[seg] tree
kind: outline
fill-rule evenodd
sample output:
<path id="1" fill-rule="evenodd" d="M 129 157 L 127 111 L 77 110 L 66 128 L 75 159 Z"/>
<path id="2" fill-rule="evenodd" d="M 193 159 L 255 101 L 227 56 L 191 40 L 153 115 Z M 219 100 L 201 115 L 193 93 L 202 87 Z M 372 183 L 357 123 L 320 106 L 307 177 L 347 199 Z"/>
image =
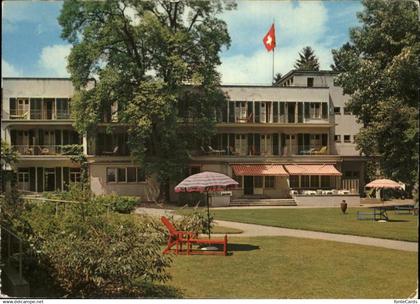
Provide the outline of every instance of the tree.
<path id="1" fill-rule="evenodd" d="M 358 14 L 361 25 L 350 30 L 350 41 L 337 50 L 333 50 L 335 65 L 340 72 L 336 80 L 337 84 L 342 85 L 345 94 L 350 94 L 351 98 L 348 105 L 363 126 L 356 139 L 359 149 L 368 156 L 376 156 L 379 160 L 379 167 L 382 175 L 401 181 L 411 186 L 418 184 L 418 137 L 419 133 L 418 112 L 420 73 L 420 29 L 416 4 L 410 1 L 372 0 L 364 0 L 364 11 Z"/>
<path id="2" fill-rule="evenodd" d="M 1 170 L 0 179 L 1 177 L 0 183 L 1 189 L 0 187 L 1 192 L 5 192 L 11 190 L 17 190 L 13 189 L 16 181 L 14 172 L 10 170 L 12 165 L 17 162 L 18 162 L 17 155 L 16 151 L 11 148 L 7 142 L 1 140 L 1 149 L 0 162 Z"/>
<path id="3" fill-rule="evenodd" d="M 314 54 L 314 50 L 309 46 L 307 46 L 302 49 L 301 53 L 299 53 L 299 59 L 297 59 L 295 64 L 294 67 L 296 70 L 317 71 L 319 70 L 319 64 L 317 56 Z"/>
<path id="4" fill-rule="evenodd" d="M 161 196 L 164 192 L 167 199 L 169 181 L 179 179 L 182 175 L 188 156 L 188 148 L 197 142 L 214 134 L 215 115 L 224 103 L 225 97 L 219 87 L 220 76 L 216 69 L 220 62 L 219 53 L 222 47 L 229 47 L 230 39 L 225 22 L 216 17 L 225 9 L 232 9 L 236 5 L 230 1 L 145 1 L 129 0 L 109 1 L 65 1 L 59 19 L 62 30 L 62 37 L 74 45 L 68 59 L 68 68 L 73 83 L 77 91 L 73 99 L 73 115 L 76 121 L 75 126 L 79 132 L 93 135 L 104 114 L 117 102 L 118 110 L 115 114 L 128 132 L 128 142 L 132 153 L 142 165 L 147 175 L 156 175 L 161 185 Z M 191 125 L 180 124 L 185 115 L 192 117 Z M 90 79 L 95 77 L 95 84 L 92 89 L 89 84 Z M 107 131 L 111 131 L 121 126 L 109 126 Z"/>
<path id="5" fill-rule="evenodd" d="M 282 74 L 280 73 L 276 73 L 273 80 L 273 84 L 275 84 L 282 78 Z"/>

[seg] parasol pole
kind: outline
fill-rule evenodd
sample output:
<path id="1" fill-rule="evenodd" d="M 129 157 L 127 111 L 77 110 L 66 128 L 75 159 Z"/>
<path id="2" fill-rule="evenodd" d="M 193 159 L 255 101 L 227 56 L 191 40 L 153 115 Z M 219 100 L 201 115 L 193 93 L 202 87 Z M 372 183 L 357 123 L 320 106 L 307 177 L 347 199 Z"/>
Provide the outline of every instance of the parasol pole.
<path id="1" fill-rule="evenodd" d="M 210 240 L 210 221 L 209 206 L 209 192 L 208 190 L 206 191 L 207 197 L 207 220 L 209 221 L 207 221 L 208 237 Z"/>

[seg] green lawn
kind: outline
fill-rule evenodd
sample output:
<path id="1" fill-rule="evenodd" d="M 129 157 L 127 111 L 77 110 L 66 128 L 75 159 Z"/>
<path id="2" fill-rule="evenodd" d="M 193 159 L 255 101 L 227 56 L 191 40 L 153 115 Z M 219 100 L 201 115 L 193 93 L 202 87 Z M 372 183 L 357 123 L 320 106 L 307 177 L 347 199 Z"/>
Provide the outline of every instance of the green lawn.
<path id="1" fill-rule="evenodd" d="M 292 209 L 226 209 L 210 210 L 217 220 L 223 220 L 288 228 L 346 234 L 410 241 L 418 241 L 417 226 L 417 217 L 412 215 L 399 215 L 394 213 L 394 211 L 388 211 L 390 222 L 378 222 L 366 220 L 357 220 L 356 212 L 359 210 L 367 211 L 367 208 L 349 208 L 344 216 L 338 208 L 296 208 Z M 191 212 L 183 209 L 182 213 Z"/>
<path id="2" fill-rule="evenodd" d="M 417 286 L 417 253 L 319 240 L 304 239 L 284 237 L 261 237 L 257 238 L 229 238 L 230 250 L 233 249 L 233 255 L 225 257 L 217 256 L 174 256 L 170 272 L 172 276 L 171 285 L 181 289 L 185 298 L 406 298 L 414 292 Z"/>

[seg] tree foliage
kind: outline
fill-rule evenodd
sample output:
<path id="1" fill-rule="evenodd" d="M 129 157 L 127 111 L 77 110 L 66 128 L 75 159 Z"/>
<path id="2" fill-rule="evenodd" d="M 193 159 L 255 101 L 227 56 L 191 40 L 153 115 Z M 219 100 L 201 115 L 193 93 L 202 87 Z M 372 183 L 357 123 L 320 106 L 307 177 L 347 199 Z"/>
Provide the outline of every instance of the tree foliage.
<path id="1" fill-rule="evenodd" d="M 8 143 L 2 140 L 1 141 L 1 153 L 0 157 L 1 161 L 1 166 L 3 170 L 4 168 L 4 167 L 8 165 L 12 165 L 17 162 L 17 155 L 16 151 L 13 150 Z"/>
<path id="2" fill-rule="evenodd" d="M 318 71 L 319 69 L 319 62 L 317 56 L 316 57 L 314 50 L 309 46 L 305 46 L 299 54 L 299 58 L 296 61 L 294 68 L 297 70 L 314 71 Z"/>
<path id="3" fill-rule="evenodd" d="M 59 20 L 62 30 L 62 37 L 74 45 L 68 59 L 68 68 L 73 84 L 78 90 L 73 99 L 73 114 L 76 121 L 76 128 L 83 133 L 89 132 L 94 133 L 104 114 L 110 109 L 112 104 L 118 102 L 118 121 L 127 125 L 131 151 L 145 167 L 146 174 L 150 175 L 156 173 L 160 182 L 167 183 L 170 178 L 178 179 L 188 157 L 187 148 L 192 144 L 214 134 L 215 112 L 223 105 L 224 95 L 219 88 L 220 77 L 215 67 L 220 64 L 219 53 L 222 47 L 229 47 L 230 41 L 225 22 L 216 17 L 224 10 L 236 7 L 231 1 L 139 1 L 135 0 L 79 1 L 64 2 Z M 193 118 L 192 127 L 186 128 L 179 124 L 184 113 L 180 110 L 180 103 L 186 99 L 192 100 L 186 107 Z M 93 88 L 88 85 L 91 78 L 96 78 Z"/>
<path id="4" fill-rule="evenodd" d="M 55 286 L 55 296 L 78 298 L 141 297 L 156 297 L 163 298 L 180 296 L 179 292 L 172 287 L 163 285 L 169 278 L 167 271 L 171 261 L 170 257 L 161 253 L 162 245 L 165 241 L 164 235 L 158 228 L 158 221 L 147 216 L 119 214 L 104 206 L 103 200 L 98 200 L 86 189 L 77 184 L 72 184 L 69 192 L 58 194 L 63 199 L 71 200 L 80 199 L 71 204 L 67 201 L 66 205 L 52 201 L 43 202 L 17 199 L 12 200 L 8 197 L 2 200 L 2 224 L 6 225 L 30 245 L 24 257 L 26 273 L 31 282 L 35 279 L 32 275 L 33 270 L 49 279 L 48 283 Z"/>
<path id="5" fill-rule="evenodd" d="M 418 20 L 418 7 L 411 1 L 371 0 L 363 0 L 364 10 L 358 15 L 361 25 L 350 30 L 350 42 L 345 44 L 340 49 L 332 51 L 335 63 L 334 68 L 340 72 L 336 82 L 344 88 L 344 93 L 352 95 L 348 105 L 363 125 L 356 139 L 359 149 L 368 156 L 379 156 L 379 165 L 383 175 L 387 177 L 399 180 L 410 185 L 418 183 L 418 113 L 420 70 L 419 60 L 420 56 L 420 24 Z"/>

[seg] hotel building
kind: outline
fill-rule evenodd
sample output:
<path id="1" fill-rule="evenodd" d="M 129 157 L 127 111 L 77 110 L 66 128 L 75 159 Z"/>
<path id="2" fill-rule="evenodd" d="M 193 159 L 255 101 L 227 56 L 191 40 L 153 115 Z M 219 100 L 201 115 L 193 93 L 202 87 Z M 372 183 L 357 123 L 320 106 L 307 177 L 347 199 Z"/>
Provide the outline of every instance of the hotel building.
<path id="1" fill-rule="evenodd" d="M 189 167 L 191 174 L 203 171 L 215 171 L 234 177 L 241 185 L 232 192 L 232 200 L 244 199 L 285 199 L 306 193 L 334 195 L 339 193 L 357 196 L 363 191 L 365 158 L 356 150 L 354 139 L 360 127 L 355 117 L 344 105 L 349 97 L 342 94 L 342 88 L 334 85 L 335 73 L 330 71 L 309 72 L 292 70 L 272 86 L 234 85 L 221 87 L 228 98 L 226 105 L 218 115 L 217 134 L 208 142 L 191 152 Z M 16 165 L 18 186 L 21 190 L 35 192 L 65 190 L 68 184 L 80 180 L 80 166 L 71 159 L 72 147 L 82 147 L 89 163 L 89 178 L 92 191 L 97 194 L 115 194 L 139 196 L 145 200 L 153 200 L 158 187 L 152 178 L 145 178 L 140 170 L 141 164 L 136 164 L 130 156 L 125 130 L 122 126 L 111 134 L 105 132 L 108 124 L 118 125 L 113 114 L 116 108 L 104 115 L 104 121 L 99 125 L 95 136 L 79 135 L 73 128 L 70 113 L 74 89 L 69 79 L 57 78 L 3 78 L 1 137 L 19 152 L 19 161 Z M 177 193 L 171 193 L 171 200 L 180 200 Z"/>

